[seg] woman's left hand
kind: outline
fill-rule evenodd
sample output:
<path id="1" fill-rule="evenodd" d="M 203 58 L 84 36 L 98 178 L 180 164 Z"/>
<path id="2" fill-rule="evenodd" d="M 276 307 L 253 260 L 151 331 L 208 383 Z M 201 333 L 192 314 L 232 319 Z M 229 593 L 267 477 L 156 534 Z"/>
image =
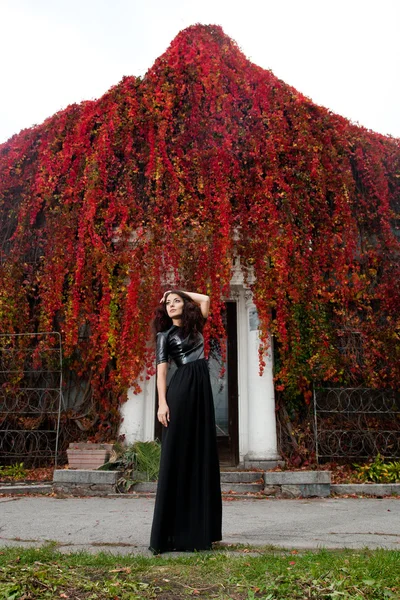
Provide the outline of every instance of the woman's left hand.
<path id="1" fill-rule="evenodd" d="M 169 291 L 164 292 L 163 296 L 160 301 L 160 303 L 163 303 L 165 301 L 165 297 L 171 292 L 171 290 L 167 290 Z"/>
<path id="2" fill-rule="evenodd" d="M 164 403 L 161 403 L 158 409 L 157 416 L 159 421 L 164 427 L 168 427 L 168 422 L 170 421 L 170 417 L 169 408 L 166 402 L 162 402 Z"/>

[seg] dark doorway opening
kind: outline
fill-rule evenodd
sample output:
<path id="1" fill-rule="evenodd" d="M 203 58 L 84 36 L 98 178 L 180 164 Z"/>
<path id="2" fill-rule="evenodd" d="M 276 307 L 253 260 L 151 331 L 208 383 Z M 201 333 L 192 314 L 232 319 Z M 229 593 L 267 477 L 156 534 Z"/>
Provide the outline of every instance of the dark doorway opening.
<path id="1" fill-rule="evenodd" d="M 238 436 L 238 364 L 237 341 L 237 307 L 235 302 L 226 302 L 223 317 L 226 334 L 226 356 L 223 360 L 219 342 L 211 343 L 211 350 L 209 360 L 209 367 L 214 399 L 218 448 L 221 466 L 236 466 L 239 461 Z M 224 370 L 221 376 L 222 367 Z"/>

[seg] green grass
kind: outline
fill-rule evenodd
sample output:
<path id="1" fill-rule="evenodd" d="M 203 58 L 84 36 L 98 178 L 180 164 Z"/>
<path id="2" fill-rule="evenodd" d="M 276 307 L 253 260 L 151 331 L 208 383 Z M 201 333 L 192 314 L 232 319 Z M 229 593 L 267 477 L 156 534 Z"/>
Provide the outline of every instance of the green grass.
<path id="1" fill-rule="evenodd" d="M 105 553 L 93 554 L 83 553 L 61 554 L 54 545 L 38 549 L 3 548 L 0 554 L 0 600 L 19 600 L 65 598 L 80 600 L 101 600 L 118 599 L 122 600 L 153 599 L 168 600 L 186 598 L 214 598 L 238 600 L 271 599 L 379 599 L 400 598 L 400 551 L 382 550 L 297 552 L 266 548 L 262 550 L 240 547 L 195 555 L 184 555 L 178 558 L 132 556 L 117 556 Z"/>

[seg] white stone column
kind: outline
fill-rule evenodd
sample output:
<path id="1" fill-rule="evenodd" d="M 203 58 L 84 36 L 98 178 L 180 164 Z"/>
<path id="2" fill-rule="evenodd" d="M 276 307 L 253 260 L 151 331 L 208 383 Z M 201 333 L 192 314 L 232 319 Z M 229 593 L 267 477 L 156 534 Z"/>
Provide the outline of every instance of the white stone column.
<path id="1" fill-rule="evenodd" d="M 247 352 L 247 348 L 248 342 L 247 337 L 248 321 L 245 297 L 245 291 L 242 284 L 230 292 L 232 296 L 237 302 L 237 314 L 238 358 L 238 397 L 239 453 L 239 460 L 242 465 L 248 450 L 248 437 L 249 433 L 248 414 L 248 388 L 247 371 L 248 367 Z"/>
<path id="2" fill-rule="evenodd" d="M 259 332 L 259 322 L 256 308 L 253 302 L 251 291 L 246 291 L 247 327 L 247 362 L 248 400 L 248 451 L 245 457 L 245 466 L 269 466 L 267 462 L 278 460 L 275 406 L 275 400 L 273 378 L 273 356 L 270 348 L 265 359 L 266 364 L 263 374 L 259 375 L 259 347 L 260 343 Z"/>

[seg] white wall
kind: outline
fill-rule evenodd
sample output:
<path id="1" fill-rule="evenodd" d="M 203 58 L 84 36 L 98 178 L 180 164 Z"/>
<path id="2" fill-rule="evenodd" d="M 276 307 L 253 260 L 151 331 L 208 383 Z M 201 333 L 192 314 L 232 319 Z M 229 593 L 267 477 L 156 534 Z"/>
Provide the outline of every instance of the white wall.
<path id="1" fill-rule="evenodd" d="M 156 380 L 155 376 L 149 380 L 145 380 L 142 385 L 142 391 L 138 394 L 134 394 L 132 387 L 128 392 L 128 396 L 127 400 L 121 407 L 122 422 L 119 430 L 120 435 L 124 435 L 127 443 L 130 444 L 136 441 L 149 441 L 154 439 L 154 433 Z"/>

